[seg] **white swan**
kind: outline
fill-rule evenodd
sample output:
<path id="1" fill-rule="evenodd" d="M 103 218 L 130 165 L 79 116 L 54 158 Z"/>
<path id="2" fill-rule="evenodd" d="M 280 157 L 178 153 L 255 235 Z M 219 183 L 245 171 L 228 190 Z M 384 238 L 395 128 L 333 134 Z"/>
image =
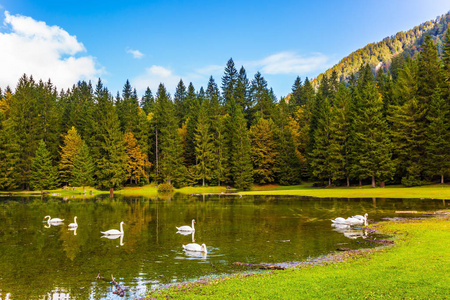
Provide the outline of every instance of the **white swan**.
<path id="1" fill-rule="evenodd" d="M 361 225 L 364 224 L 364 226 L 368 226 L 368 220 L 367 222 L 368 214 L 366 213 L 363 215 L 365 216 L 359 215 L 352 216 L 352 218 L 355 218 L 360 220 L 362 222 L 360 223 Z"/>
<path id="2" fill-rule="evenodd" d="M 56 218 L 52 218 L 48 215 L 44 217 L 44 219 L 48 218 L 47 223 L 50 224 L 54 225 L 60 223 L 61 223 L 65 220 L 64 219 Z"/>
<path id="3" fill-rule="evenodd" d="M 346 219 L 342 218 L 343 217 L 338 217 L 332 220 L 331 221 L 335 224 L 346 224 Z"/>
<path id="4" fill-rule="evenodd" d="M 124 222 L 122 221 L 120 224 L 120 231 L 115 229 L 107 230 L 109 231 L 101 232 L 101 233 L 105 235 L 122 235 L 124 234 L 123 227 Z"/>
<path id="5" fill-rule="evenodd" d="M 186 226 L 176 227 L 178 231 L 195 231 L 194 224 L 195 223 L 196 223 L 194 219 L 192 221 L 192 227 L 185 225 Z"/>
<path id="6" fill-rule="evenodd" d="M 74 223 L 70 223 L 68 226 L 68 227 L 73 228 L 74 228 L 78 227 L 77 220 L 76 222 L 77 218 L 75 215 L 74 219 Z"/>
<path id="7" fill-rule="evenodd" d="M 200 252 L 207 253 L 207 249 L 205 244 L 200 245 L 196 243 L 189 243 L 191 244 L 183 245 L 182 246 L 185 251 Z"/>

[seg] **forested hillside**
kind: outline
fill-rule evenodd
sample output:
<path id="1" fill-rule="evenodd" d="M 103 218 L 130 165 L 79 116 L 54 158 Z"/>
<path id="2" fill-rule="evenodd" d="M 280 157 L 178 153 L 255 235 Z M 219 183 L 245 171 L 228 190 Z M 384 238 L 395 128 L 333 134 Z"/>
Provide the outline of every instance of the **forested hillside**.
<path id="1" fill-rule="evenodd" d="M 319 76 L 312 82 L 315 88 L 324 76 L 330 77 L 335 71 L 340 81 L 348 81 L 351 75 L 359 70 L 361 65 L 369 64 L 375 73 L 379 68 L 384 68 L 386 72 L 389 68 L 396 75 L 397 69 L 406 56 L 415 57 L 422 47 L 426 35 L 429 35 L 437 46 L 440 55 L 442 55 L 443 47 L 444 35 L 450 23 L 450 12 L 431 21 L 428 21 L 405 32 L 398 32 L 396 35 L 388 37 L 377 43 L 372 43 L 367 45 L 363 48 L 355 51 L 343 59 L 337 64 Z"/>
<path id="2" fill-rule="evenodd" d="M 381 67 L 374 76 L 370 64 L 359 65 L 359 69 L 349 77 L 348 84 L 340 82 L 336 70 L 321 77 L 316 90 L 307 78 L 303 83 L 298 76 L 293 85 L 290 101 L 277 100 L 267 82 L 259 72 L 250 80 L 244 67 L 237 69 L 232 59 L 226 64 L 220 87 L 212 76 L 205 87 L 197 88 L 180 80 L 172 97 L 162 83 L 154 93 L 148 88 L 141 98 L 127 80 L 121 93 L 113 96 L 99 79 L 95 85 L 82 81 L 62 93 L 50 81 L 44 82 L 23 74 L 14 90 L 5 86 L 0 94 L 0 190 L 23 189 L 43 190 L 65 185 L 80 186 L 90 185 L 103 189 L 119 188 L 125 184 L 168 183 L 178 187 L 188 185 L 230 185 L 240 189 L 248 189 L 254 184 L 296 185 L 302 180 L 315 180 L 327 185 L 345 185 L 370 183 L 374 186 L 395 183 L 411 186 L 433 181 L 443 182 L 450 172 L 450 31 L 447 31 L 443 40 L 441 57 L 432 37 L 426 36 L 417 54 L 398 61 L 396 74 Z"/>

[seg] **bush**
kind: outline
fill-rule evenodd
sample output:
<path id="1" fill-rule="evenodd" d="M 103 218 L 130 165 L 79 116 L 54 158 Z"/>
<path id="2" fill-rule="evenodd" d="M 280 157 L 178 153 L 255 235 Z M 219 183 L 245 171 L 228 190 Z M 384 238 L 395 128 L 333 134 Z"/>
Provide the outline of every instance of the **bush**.
<path id="1" fill-rule="evenodd" d="M 158 185 L 157 190 L 160 193 L 169 193 L 173 192 L 174 189 L 172 185 L 168 183 L 163 183 Z"/>
<path id="2" fill-rule="evenodd" d="M 419 178 L 412 176 L 406 176 L 408 177 L 403 177 L 401 181 L 402 184 L 407 187 L 418 186 L 422 185 L 423 183 Z"/>

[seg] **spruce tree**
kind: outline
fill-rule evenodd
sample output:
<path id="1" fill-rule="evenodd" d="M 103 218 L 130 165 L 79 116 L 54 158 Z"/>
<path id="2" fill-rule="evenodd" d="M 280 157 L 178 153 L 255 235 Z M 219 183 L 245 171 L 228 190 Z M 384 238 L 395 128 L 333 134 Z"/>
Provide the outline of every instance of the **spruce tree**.
<path id="1" fill-rule="evenodd" d="M 83 188 L 83 194 L 85 194 L 85 186 L 94 184 L 94 180 L 93 177 L 95 173 L 95 166 L 93 162 L 90 154 L 89 149 L 86 143 L 82 141 L 82 145 L 75 159 L 72 171 L 72 180 L 70 183 L 77 186 L 81 185 Z"/>
<path id="2" fill-rule="evenodd" d="M 142 97 L 140 105 L 141 107 L 144 111 L 146 115 L 150 113 L 153 110 L 154 106 L 154 98 L 151 91 L 149 87 L 147 87 L 147 88 L 143 97 Z"/>
<path id="3" fill-rule="evenodd" d="M 394 165 L 391 159 L 392 147 L 387 128 L 387 124 L 383 114 L 383 104 L 376 88 L 373 76 L 369 65 L 365 66 L 362 76 L 358 79 L 358 88 L 361 104 L 361 114 L 354 116 L 354 121 L 358 129 L 352 132 L 357 135 L 360 141 L 361 149 L 353 149 L 353 151 L 359 151 L 358 171 L 360 178 L 371 178 L 373 188 L 375 185 L 376 179 L 384 181 L 392 178 L 394 170 Z"/>
<path id="4" fill-rule="evenodd" d="M 181 186 L 184 182 L 186 172 L 186 168 L 183 163 L 183 152 L 181 140 L 178 131 L 178 120 L 175 112 L 173 103 L 163 84 L 160 84 L 157 94 L 154 119 L 155 129 L 157 133 L 157 139 L 156 141 L 159 145 L 159 149 L 157 148 L 156 154 L 158 159 L 157 170 L 157 178 L 175 186 Z"/>
<path id="5" fill-rule="evenodd" d="M 42 195 L 44 189 L 51 189 L 55 188 L 58 184 L 58 180 L 56 168 L 52 164 L 52 160 L 50 152 L 47 150 L 45 142 L 41 140 L 38 148 L 32 161 L 31 172 L 30 185 L 32 189 L 36 190 L 40 190 Z"/>
<path id="6" fill-rule="evenodd" d="M 440 89 L 436 89 L 431 101 L 429 111 L 427 115 L 427 119 L 429 123 L 427 133 L 428 139 L 427 144 L 425 147 L 427 155 L 426 162 L 426 172 L 431 176 L 436 175 L 440 175 L 440 182 L 444 184 L 444 175 L 450 171 L 450 109 L 448 103 L 442 98 Z"/>
<path id="7" fill-rule="evenodd" d="M 252 164 L 250 154 L 251 145 L 246 122 L 241 107 L 236 104 L 232 97 L 227 107 L 228 113 L 225 126 L 227 150 L 226 156 L 227 158 L 227 169 L 229 181 L 234 186 L 239 189 L 250 189 L 253 182 L 252 175 Z"/>
<path id="8" fill-rule="evenodd" d="M 323 95 L 319 94 L 316 98 L 317 104 L 316 108 L 317 126 L 314 132 L 314 144 L 311 156 L 310 163 L 312 170 L 312 176 L 321 180 L 327 180 L 329 185 L 331 185 L 331 179 L 332 175 L 331 170 L 331 160 L 332 158 L 330 154 L 331 136 L 331 109 L 327 98 L 322 99 Z"/>
<path id="9" fill-rule="evenodd" d="M 187 95 L 186 87 L 185 87 L 184 83 L 181 78 L 176 88 L 176 90 L 174 96 L 174 104 L 177 117 L 179 121 L 179 126 L 184 123 L 188 117 L 188 105 L 186 101 Z"/>
<path id="10" fill-rule="evenodd" d="M 233 61 L 231 57 L 227 64 L 224 72 L 224 76 L 222 78 L 222 92 L 224 104 L 227 105 L 232 98 L 234 98 L 234 94 L 238 78 L 238 74 Z"/>
<path id="11" fill-rule="evenodd" d="M 277 119 L 276 124 L 278 128 L 276 132 L 277 158 L 277 181 L 282 185 L 286 185 L 299 184 L 301 179 L 301 167 L 299 157 L 297 154 L 296 147 L 290 124 L 290 115 L 288 106 L 283 97 L 279 102 L 276 113 Z"/>
<path id="12" fill-rule="evenodd" d="M 254 105 L 253 110 L 254 118 L 253 116 L 254 123 L 260 118 L 274 118 L 274 111 L 275 103 L 272 98 L 270 94 L 269 90 L 267 86 L 267 82 L 261 74 L 258 71 L 255 75 L 254 80 L 252 80 L 250 91 L 251 98 Z"/>
<path id="13" fill-rule="evenodd" d="M 220 104 L 220 92 L 214 79 L 211 75 L 206 91 L 206 100 L 209 104 L 208 109 L 208 115 L 210 116 L 211 124 L 211 129 L 213 136 L 214 147 L 213 172 L 211 182 L 221 186 L 226 179 L 226 164 L 225 121 L 225 117 L 223 112 L 223 108 Z"/>
<path id="14" fill-rule="evenodd" d="M 250 133 L 252 145 L 251 150 L 251 156 L 253 164 L 253 174 L 254 182 L 258 184 L 263 184 L 274 183 L 276 179 L 277 169 L 277 152 L 274 134 L 275 126 L 272 119 L 268 119 L 260 118 L 258 122 L 250 128 Z"/>
<path id="15" fill-rule="evenodd" d="M 199 178 L 202 182 L 202 186 L 205 186 L 206 182 L 212 178 L 214 157 L 214 146 L 213 135 L 210 129 L 210 121 L 208 117 L 205 102 L 200 108 L 197 125 L 195 132 L 195 151 L 197 164 L 196 165 L 196 170 Z"/>
<path id="16" fill-rule="evenodd" d="M 92 154 L 94 162 L 97 167 L 95 176 L 100 187 L 104 189 L 108 189 L 112 192 L 114 188 L 121 187 L 126 178 L 127 157 L 119 120 L 116 110 L 113 104 L 113 100 L 108 91 L 103 85 L 100 78 L 95 91 L 95 100 L 96 102 L 91 123 L 92 132 L 91 145 Z"/>
<path id="17" fill-rule="evenodd" d="M 247 77 L 244 67 L 241 67 L 238 77 L 234 94 L 235 101 L 242 109 L 248 125 L 252 122 L 251 107 L 252 109 L 252 101 L 249 95 L 250 91 L 250 83 Z"/>
<path id="18" fill-rule="evenodd" d="M 296 107 L 299 106 L 304 105 L 303 101 L 302 92 L 303 92 L 302 87 L 302 82 L 300 77 L 298 75 L 292 87 L 292 90 L 289 101 L 289 105 L 292 107 Z"/>
<path id="19" fill-rule="evenodd" d="M 196 164 L 195 143 L 195 136 L 196 130 L 198 123 L 198 117 L 200 106 L 194 87 L 192 83 L 190 83 L 188 89 L 186 99 L 187 113 L 186 128 L 187 132 L 186 137 L 186 148 L 184 149 L 185 163 L 188 167 Z"/>
<path id="20" fill-rule="evenodd" d="M 331 159 L 330 164 L 331 180 L 335 181 L 341 179 L 346 179 L 347 185 L 348 187 L 350 185 L 349 158 L 349 150 L 350 120 L 350 105 L 351 99 L 350 90 L 342 83 L 340 83 L 334 102 L 334 107 L 331 112 L 330 129 L 331 139 L 329 149 L 329 154 Z"/>

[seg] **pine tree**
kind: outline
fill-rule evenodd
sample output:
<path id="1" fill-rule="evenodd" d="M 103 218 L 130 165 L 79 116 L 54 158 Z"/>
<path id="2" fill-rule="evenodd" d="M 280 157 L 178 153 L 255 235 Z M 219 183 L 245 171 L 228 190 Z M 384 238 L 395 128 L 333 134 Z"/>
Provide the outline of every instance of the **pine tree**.
<path id="1" fill-rule="evenodd" d="M 108 91 L 99 79 L 95 92 L 95 100 L 96 102 L 91 123 L 91 130 L 92 134 L 91 143 L 91 149 L 94 162 L 97 167 L 95 176 L 98 184 L 104 189 L 108 189 L 112 192 L 114 188 L 121 187 L 126 178 L 126 174 L 127 158 L 125 146 L 123 140 L 123 135 L 120 129 L 119 119 L 111 97 Z"/>
<path id="2" fill-rule="evenodd" d="M 277 163 L 277 151 L 274 136 L 275 125 L 271 119 L 268 120 L 261 117 L 257 123 L 251 127 L 250 132 L 252 145 L 251 152 L 251 156 L 253 164 L 253 177 L 255 183 L 260 184 L 274 183 L 276 178 L 277 168 L 276 161 Z"/>
<path id="3" fill-rule="evenodd" d="M 302 87 L 302 82 L 300 77 L 298 75 L 292 87 L 292 90 L 291 95 L 289 100 L 289 104 L 291 107 L 295 107 L 299 106 L 304 105 L 303 101 L 302 92 L 303 92 Z"/>
<path id="4" fill-rule="evenodd" d="M 227 158 L 227 167 L 229 182 L 239 189 L 249 189 L 253 183 L 252 174 L 252 164 L 250 154 L 251 145 L 246 122 L 241 107 L 236 104 L 233 97 L 228 104 L 228 114 L 225 126 L 227 150 L 226 156 Z"/>
<path id="5" fill-rule="evenodd" d="M 301 167 L 299 158 L 296 152 L 296 146 L 289 122 L 290 120 L 290 114 L 288 106 L 283 97 L 279 103 L 276 113 L 277 117 L 276 124 L 278 128 L 276 135 L 276 142 L 278 155 L 277 156 L 277 172 L 278 170 L 277 181 L 282 185 L 300 184 L 301 175 Z"/>
<path id="6" fill-rule="evenodd" d="M 431 101 L 429 111 L 427 117 L 429 124 L 427 132 L 428 137 L 428 141 L 425 147 L 427 155 L 426 162 L 426 172 L 432 176 L 438 174 L 441 178 L 441 183 L 444 183 L 444 175 L 450 171 L 450 113 L 449 106 L 441 96 L 441 92 L 440 89 L 436 89 Z"/>
<path id="7" fill-rule="evenodd" d="M 188 117 L 188 105 L 186 102 L 187 93 L 186 88 L 181 78 L 175 90 L 174 98 L 175 112 L 176 110 L 177 117 L 180 123 L 178 124 L 180 125 L 184 123 Z"/>
<path id="8" fill-rule="evenodd" d="M 59 164 L 59 174 L 61 182 L 67 184 L 72 181 L 74 162 L 82 145 L 82 140 L 75 127 L 72 127 L 67 133 L 64 137 L 64 145 L 61 149 L 61 158 Z"/>
<path id="9" fill-rule="evenodd" d="M 394 170 L 394 165 L 391 159 L 392 147 L 387 128 L 387 124 L 382 112 L 383 106 L 381 98 L 376 88 L 370 66 L 366 65 L 358 81 L 358 91 L 360 99 L 361 109 L 361 114 L 354 116 L 354 123 L 358 129 L 354 129 L 353 133 L 359 138 L 361 149 L 353 149 L 354 152 L 359 152 L 358 159 L 358 168 L 359 178 L 371 178 L 372 182 L 372 187 L 375 187 L 375 180 L 378 179 L 383 182 L 388 179 L 392 178 Z"/>
<path id="10" fill-rule="evenodd" d="M 137 116 L 140 108 L 137 95 L 135 89 L 133 90 L 128 80 L 127 80 L 124 86 L 122 94 L 122 98 L 118 97 L 118 101 L 116 103 L 117 112 L 120 120 L 121 126 L 123 132 L 134 132 L 138 127 L 136 115 Z"/>
<path id="11" fill-rule="evenodd" d="M 225 106 L 226 105 L 227 105 L 229 101 L 233 98 L 234 98 L 234 94 L 238 78 L 238 74 L 233 60 L 230 58 L 225 69 L 224 75 L 222 78 L 222 93 Z"/>
<path id="12" fill-rule="evenodd" d="M 40 132 L 41 126 L 38 117 L 38 108 L 36 102 L 36 94 L 35 83 L 32 77 L 29 78 L 24 74 L 18 82 L 10 108 L 10 116 L 5 125 L 5 129 L 6 143 L 5 147 L 8 154 L 7 160 L 4 162 L 8 171 L 9 169 L 10 179 L 8 184 L 11 188 L 20 187 L 24 189 L 29 189 L 29 185 L 32 161 L 35 153 L 39 145 L 39 141 L 43 138 Z"/>
<path id="13" fill-rule="evenodd" d="M 147 88 L 143 97 L 142 97 L 140 105 L 141 107 L 144 111 L 146 115 L 152 111 L 155 103 L 154 98 L 151 91 L 149 87 L 147 87 Z"/>
<path id="14" fill-rule="evenodd" d="M 56 168 L 52 164 L 52 159 L 50 153 L 47 149 L 44 141 L 41 140 L 32 162 L 30 183 L 31 187 L 35 190 L 40 190 L 42 195 L 44 189 L 53 189 L 58 185 L 58 181 Z"/>
<path id="15" fill-rule="evenodd" d="M 153 120 L 156 133 L 156 141 L 157 173 L 157 179 L 165 181 L 176 186 L 182 186 L 186 172 L 186 168 L 183 163 L 183 152 L 181 140 L 178 131 L 178 122 L 173 103 L 163 84 L 160 84 L 156 97 L 155 114 Z"/>
<path id="16" fill-rule="evenodd" d="M 341 179 L 346 179 L 348 187 L 350 185 L 349 178 L 350 174 L 349 169 L 349 144 L 348 146 L 350 131 L 350 103 L 351 99 L 350 90 L 342 83 L 340 83 L 334 102 L 334 107 L 331 112 L 330 129 L 331 139 L 329 149 L 329 154 L 331 159 L 330 164 L 331 180 L 335 181 Z"/>
<path id="17" fill-rule="evenodd" d="M 90 136 L 89 127 L 90 129 L 90 121 L 92 117 L 92 113 L 94 104 L 93 97 L 93 89 L 90 82 L 80 81 L 69 91 L 59 98 L 62 104 L 62 130 L 66 131 L 73 127 L 75 127 L 83 140 L 88 140 Z"/>
<path id="18" fill-rule="evenodd" d="M 72 171 L 72 178 L 71 184 L 79 186 L 80 184 L 83 188 L 83 194 L 85 194 L 85 186 L 94 184 L 94 180 L 93 177 L 95 173 L 95 166 L 92 160 L 87 144 L 84 142 L 82 142 L 82 145 L 75 159 Z"/>
<path id="19" fill-rule="evenodd" d="M 252 106 L 252 100 L 249 95 L 250 89 L 250 83 L 247 77 L 244 67 L 241 67 L 238 77 L 234 93 L 234 97 L 237 103 L 242 109 L 245 117 L 247 121 L 247 124 L 251 124 L 252 120 L 251 110 Z"/>
<path id="20" fill-rule="evenodd" d="M 330 126 L 331 120 L 331 109 L 327 98 L 322 100 L 323 95 L 319 94 L 316 99 L 318 106 L 316 106 L 317 120 L 317 126 L 314 132 L 314 146 L 311 155 L 310 163 L 312 170 L 312 176 L 321 180 L 327 180 L 329 185 L 331 185 L 331 179 L 332 175 L 331 170 L 331 161 L 332 157 L 330 156 L 331 134 L 331 130 Z"/>
<path id="21" fill-rule="evenodd" d="M 291 133 L 295 148 L 295 152 L 297 157 L 300 164 L 300 175 L 303 179 L 308 177 L 308 169 L 306 157 L 307 157 L 306 148 L 307 143 L 308 145 L 309 119 L 308 112 L 303 105 L 293 112 L 293 116 L 289 116 L 289 129 Z"/>
<path id="22" fill-rule="evenodd" d="M 259 118 L 274 118 L 274 111 L 275 103 L 272 98 L 267 87 L 267 82 L 259 72 L 256 72 L 254 80 L 252 80 L 250 92 L 251 94 L 252 103 L 254 103 L 254 118 L 253 118 L 256 123 Z"/>
<path id="23" fill-rule="evenodd" d="M 198 119 L 197 127 L 195 133 L 195 151 L 197 163 L 196 167 L 198 176 L 198 178 L 202 180 L 202 186 L 205 186 L 205 183 L 211 179 L 213 171 L 214 151 L 214 147 L 213 136 L 210 130 L 210 121 L 207 114 L 206 106 L 204 103 L 200 108 Z"/>
<path id="24" fill-rule="evenodd" d="M 184 149 L 185 163 L 187 166 L 196 165 L 195 135 L 198 122 L 198 117 L 200 106 L 197 96 L 195 92 L 195 89 L 192 83 L 190 83 L 188 89 L 186 98 L 187 114 L 186 126 L 187 126 L 186 144 L 186 148 Z"/>

